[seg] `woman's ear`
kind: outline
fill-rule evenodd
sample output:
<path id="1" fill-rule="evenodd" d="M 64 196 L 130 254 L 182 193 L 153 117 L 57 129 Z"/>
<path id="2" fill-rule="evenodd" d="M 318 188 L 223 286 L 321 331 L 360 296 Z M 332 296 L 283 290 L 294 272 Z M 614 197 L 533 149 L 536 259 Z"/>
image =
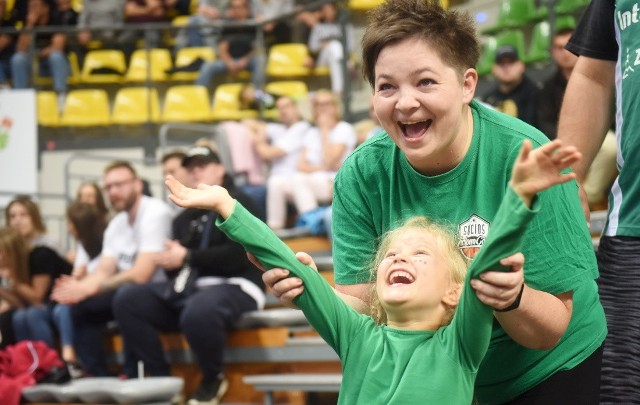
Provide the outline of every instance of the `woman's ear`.
<path id="1" fill-rule="evenodd" d="M 463 88 L 462 86 L 463 94 L 463 102 L 467 104 L 471 102 L 475 94 L 476 87 L 478 82 L 478 74 L 476 70 L 472 68 L 468 68 L 464 73 L 463 78 Z"/>
<path id="2" fill-rule="evenodd" d="M 462 284 L 453 284 L 445 294 L 442 298 L 442 303 L 450 307 L 457 307 L 461 294 L 462 290 Z"/>

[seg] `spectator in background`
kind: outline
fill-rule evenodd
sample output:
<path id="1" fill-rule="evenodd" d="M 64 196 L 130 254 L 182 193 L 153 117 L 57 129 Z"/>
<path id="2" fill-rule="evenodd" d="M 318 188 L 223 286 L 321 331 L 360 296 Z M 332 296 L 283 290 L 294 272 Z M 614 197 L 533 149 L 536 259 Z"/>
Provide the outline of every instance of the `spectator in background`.
<path id="1" fill-rule="evenodd" d="M 227 335 L 244 312 L 263 308 L 265 298 L 260 273 L 249 261 L 242 246 L 228 238 L 215 225 L 216 216 L 210 211 L 198 209 L 184 209 L 173 221 L 172 240 L 166 240 L 165 250 L 154 256 L 155 264 L 166 269 L 170 280 L 162 283 L 131 286 L 115 299 L 114 312 L 124 338 L 124 344 L 137 359 L 144 362 L 146 372 L 153 376 L 171 376 L 159 336 L 159 332 L 182 331 L 195 355 L 202 377 L 199 387 L 187 404 L 217 404 L 226 391 L 228 383 L 223 374 L 223 357 Z M 236 189 L 231 178 L 227 174 L 218 154 L 204 146 L 195 146 L 188 151 L 183 163 L 190 176 L 190 183 L 224 186 L 253 213 L 257 212 L 249 197 Z M 132 378 L 137 375 L 129 372 L 128 377 Z"/>
<path id="2" fill-rule="evenodd" d="M 218 27 L 206 26 L 205 25 L 218 22 L 225 18 L 225 13 L 228 7 L 229 0 L 191 0 L 198 1 L 198 5 L 196 13 L 190 16 L 184 29 L 179 30 L 176 39 L 176 48 L 208 46 L 216 49 L 218 37 L 220 31 Z"/>
<path id="3" fill-rule="evenodd" d="M 555 139 L 557 134 L 557 128 L 561 105 L 569 78 L 577 61 L 577 56 L 564 48 L 571 37 L 574 29 L 570 28 L 559 31 L 555 34 L 552 40 L 551 54 L 557 66 L 557 72 L 544 83 L 540 92 L 538 106 L 538 121 L 539 129 L 551 139 Z M 617 147 L 614 131 L 610 129 L 591 165 L 582 184 L 589 204 L 592 209 L 601 209 L 606 208 L 606 197 L 610 187 L 617 173 L 616 163 Z"/>
<path id="4" fill-rule="evenodd" d="M 161 159 L 162 174 L 165 179 L 167 175 L 171 175 L 174 177 L 186 182 L 186 184 L 191 184 L 190 178 L 186 169 L 182 165 L 182 160 L 186 157 L 186 153 L 180 150 L 175 150 L 167 153 L 162 156 Z M 182 209 L 169 201 L 169 205 L 176 215 L 182 211 Z"/>
<path id="5" fill-rule="evenodd" d="M 349 154 L 354 150 L 357 140 L 354 128 L 351 124 L 341 120 L 341 116 L 339 102 L 336 94 L 327 90 L 319 90 L 313 98 L 314 120 L 315 126 L 309 130 L 305 136 L 303 147 L 298 164 L 298 172 L 292 177 L 293 202 L 297 211 L 301 216 L 315 210 L 320 205 L 326 205 L 331 204 L 333 197 L 333 183 L 338 170 Z"/>
<path id="6" fill-rule="evenodd" d="M 573 28 L 568 28 L 560 31 L 556 32 L 552 39 L 551 50 L 551 54 L 556 66 L 556 70 L 553 76 L 543 82 L 539 95 L 539 101 L 537 106 L 538 128 L 551 140 L 556 138 L 558 121 L 562 101 L 567 83 L 577 60 L 576 56 L 564 48 L 573 32 Z"/>
<path id="7" fill-rule="evenodd" d="M 259 22 L 279 17 L 283 15 L 289 14 L 294 11 L 294 0 L 252 0 L 251 5 L 253 17 Z M 287 20 L 281 20 L 276 22 L 271 22 L 263 24 L 263 29 L 265 37 L 265 48 L 267 49 L 272 45 L 278 43 L 287 43 L 291 42 L 291 27 Z"/>
<path id="8" fill-rule="evenodd" d="M 66 55 L 67 35 L 63 33 L 45 33 L 35 34 L 21 33 L 18 37 L 15 54 L 11 57 L 11 73 L 13 80 L 13 87 L 17 89 L 29 88 L 31 84 L 31 54 L 36 53 L 39 59 L 39 73 L 43 76 L 51 76 L 53 80 L 53 89 L 58 95 L 58 108 L 62 110 L 67 90 L 67 81 L 70 71 L 69 62 Z M 50 26 L 75 26 L 77 22 L 77 14 L 70 6 L 70 0 L 56 0 L 56 7 L 51 6 L 43 0 L 29 0 L 25 28 L 32 28 Z M 31 48 L 32 35 L 37 35 L 34 41 L 35 48 Z"/>
<path id="9" fill-rule="evenodd" d="M 109 210 L 106 204 L 100 188 L 96 182 L 84 182 L 78 187 L 74 203 L 85 203 L 94 206 L 99 217 L 99 222 L 105 224 L 110 220 Z M 65 256 L 70 263 L 75 263 L 76 259 L 77 249 L 68 250 Z M 69 221 L 69 215 L 67 215 L 67 221 Z"/>
<path id="10" fill-rule="evenodd" d="M 28 257 L 29 248 L 19 233 L 14 229 L 10 227 L 0 228 L 0 338 L 0 348 L 3 349 L 8 346 L 16 343 L 15 335 L 13 325 L 13 315 L 16 309 L 22 306 L 21 300 L 15 296 L 14 292 L 18 283 L 28 283 L 29 278 Z"/>
<path id="11" fill-rule="evenodd" d="M 262 56 L 257 54 L 255 44 L 256 33 L 254 27 L 228 27 L 223 30 L 218 46 L 218 53 L 216 61 L 204 63 L 200 69 L 198 77 L 195 84 L 208 87 L 217 75 L 228 74 L 234 77 L 244 70 L 249 70 L 252 74 L 252 81 L 259 89 L 262 85 L 264 64 Z M 229 5 L 228 16 L 229 21 L 236 23 L 249 22 L 250 14 L 250 8 L 248 0 L 231 0 Z"/>
<path id="12" fill-rule="evenodd" d="M 0 89 L 9 88 L 9 83 L 11 79 L 11 75 L 10 60 L 15 51 L 15 38 L 11 35 L 3 32 L 0 36 Z M 0 28 L 8 28 L 15 27 L 17 22 L 17 13 L 15 8 L 8 14 L 7 9 L 8 5 L 6 0 L 0 0 Z"/>
<path id="13" fill-rule="evenodd" d="M 96 182 L 84 182 L 78 187 L 75 202 L 86 203 L 95 206 L 100 216 L 101 216 L 105 223 L 109 221 L 109 210 L 104 199 L 104 197 L 100 188 Z"/>
<path id="14" fill-rule="evenodd" d="M 8 219 L 7 223 L 22 237 L 27 247 L 28 261 L 28 280 L 21 280 L 17 272 L 13 272 L 10 281 L 14 283 L 18 283 L 12 291 L 21 304 L 13 314 L 13 326 L 16 340 L 43 340 L 50 348 L 56 348 L 53 325 L 57 328 L 62 346 L 62 359 L 72 363 L 76 361 L 73 349 L 73 331 L 69 312 L 62 311 L 48 298 L 56 279 L 63 275 L 70 275 L 72 268 L 71 264 L 60 255 L 59 249 L 45 235 L 45 229 L 38 206 L 27 197 L 18 197 L 9 203 L 7 209 Z"/>
<path id="15" fill-rule="evenodd" d="M 102 344 L 102 331 L 108 321 L 113 320 L 112 303 L 117 294 L 126 288 L 126 284 L 135 283 L 140 284 L 164 279 L 164 274 L 158 269 L 154 261 L 155 254 L 163 250 L 165 239 L 169 238 L 172 213 L 168 206 L 160 200 L 142 195 L 142 183 L 135 170 L 128 162 L 117 161 L 108 165 L 104 171 L 104 189 L 112 206 L 118 213 L 110 222 L 104 234 L 103 245 L 100 259 L 96 269 L 81 280 L 71 277 L 64 277 L 59 279 L 52 294 L 53 299 L 64 304 L 73 304 L 72 309 L 76 349 L 81 365 L 91 376 L 108 376 L 106 358 Z M 130 362 L 130 358 L 126 355 L 125 372 L 131 375 L 137 367 Z"/>
<path id="16" fill-rule="evenodd" d="M 41 246 L 47 246 L 61 255 L 62 251 L 58 243 L 49 237 L 46 233 L 46 228 L 38 206 L 29 196 L 18 196 L 11 201 L 7 206 L 5 212 L 5 223 L 16 230 L 23 237 L 30 248 Z"/>
<path id="17" fill-rule="evenodd" d="M 112 0 L 108 1 L 100 0 L 84 0 L 82 10 L 79 15 L 77 27 L 82 30 L 77 35 L 77 39 L 79 47 L 78 52 L 79 60 L 82 65 L 88 47 L 91 41 L 98 40 L 102 42 L 102 47 L 105 48 L 115 47 L 121 44 L 120 37 L 116 30 L 124 24 L 124 10 L 126 0 Z"/>
<path id="18" fill-rule="evenodd" d="M 175 3 L 175 0 L 126 0 L 124 8 L 125 23 L 157 23 L 166 22 L 170 21 L 168 12 Z M 122 41 L 128 44 L 126 53 L 129 55 L 137 47 L 135 43 L 138 39 L 145 38 L 145 45 L 151 48 L 155 48 L 160 46 L 162 42 L 162 34 L 160 30 L 155 29 L 151 29 L 143 32 L 137 31 L 124 31 Z"/>
<path id="19" fill-rule="evenodd" d="M 314 22 L 311 20 L 311 30 L 308 42 L 308 47 L 313 56 L 307 60 L 308 67 L 326 67 L 329 69 L 331 82 L 331 90 L 339 96 L 344 90 L 344 85 L 343 58 L 348 57 L 354 48 L 354 39 L 353 28 L 351 24 L 347 23 L 345 27 L 346 38 L 343 39 L 347 47 L 346 51 L 342 44 L 343 30 L 338 20 L 338 10 L 336 5 L 332 3 L 328 3 L 323 5 L 317 15 L 318 19 Z"/>
<path id="20" fill-rule="evenodd" d="M 361 144 L 370 138 L 380 133 L 384 133 L 384 129 L 381 126 L 372 104 L 372 98 L 369 107 L 369 117 L 359 121 L 353 125 L 356 132 L 357 138 L 357 142 L 356 146 Z"/>
<path id="21" fill-rule="evenodd" d="M 103 243 L 103 235 L 107 224 L 105 218 L 100 212 L 95 205 L 82 202 L 74 202 L 67 208 L 66 215 L 68 232 L 76 240 L 76 249 L 75 258 L 72 275 L 74 278 L 81 279 L 87 275 L 94 272 L 97 267 L 102 249 Z"/>
<path id="22" fill-rule="evenodd" d="M 287 201 L 293 200 L 294 186 L 292 178 L 298 170 L 298 164 L 303 147 L 305 135 L 310 128 L 310 124 L 302 119 L 296 101 L 290 97 L 282 96 L 277 99 L 276 106 L 278 113 L 278 123 L 264 123 L 256 121 L 244 121 L 247 127 L 253 143 L 254 150 L 265 162 L 269 162 L 269 173 L 266 186 L 266 210 L 267 224 L 273 229 L 279 229 L 285 227 L 287 216 Z"/>
<path id="23" fill-rule="evenodd" d="M 495 61 L 492 71 L 497 83 L 481 100 L 491 105 L 500 111 L 508 115 L 516 117 L 529 124 L 535 127 L 537 124 L 537 107 L 539 90 L 536 84 L 525 75 L 526 66 L 520 57 L 516 48 L 510 45 L 504 45 L 497 50 Z"/>

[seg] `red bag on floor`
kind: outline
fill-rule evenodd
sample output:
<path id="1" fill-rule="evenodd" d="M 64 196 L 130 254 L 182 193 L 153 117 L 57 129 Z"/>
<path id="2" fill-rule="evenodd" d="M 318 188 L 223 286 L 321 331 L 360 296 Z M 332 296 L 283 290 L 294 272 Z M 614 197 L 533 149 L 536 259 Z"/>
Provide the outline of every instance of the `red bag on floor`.
<path id="1" fill-rule="evenodd" d="M 60 370 L 66 371 L 66 367 L 56 351 L 48 347 L 44 342 L 24 341 L 9 346 L 0 352 L 0 403 L 10 405 L 19 404 L 21 393 L 23 388 L 45 380 L 50 380 L 52 375 L 59 374 Z M 69 379 L 64 377 L 59 381 L 50 382 L 65 382 Z"/>

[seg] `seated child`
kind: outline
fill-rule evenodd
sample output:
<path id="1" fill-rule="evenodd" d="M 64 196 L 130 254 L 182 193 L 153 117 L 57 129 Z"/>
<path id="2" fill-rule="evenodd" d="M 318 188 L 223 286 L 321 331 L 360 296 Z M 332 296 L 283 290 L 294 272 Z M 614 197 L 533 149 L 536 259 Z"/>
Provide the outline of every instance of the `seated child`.
<path id="1" fill-rule="evenodd" d="M 525 261 L 523 255 L 516 255 L 509 260 L 505 259 L 518 251 L 527 225 L 539 209 L 535 193 L 575 178 L 574 174 L 560 172 L 581 158 L 574 147 L 564 147 L 556 140 L 532 151 L 530 142 L 525 142 L 514 165 L 509 189 L 505 195 L 484 245 L 471 264 L 465 277 L 466 263 L 454 239 L 447 231 L 422 217 L 410 219 L 401 227 L 388 233 L 380 244 L 371 268 L 376 272 L 372 303 L 379 303 L 379 311 L 372 311 L 374 316 L 359 314 L 339 298 L 325 280 L 313 269 L 300 263 L 293 252 L 262 222 L 253 216 L 228 195 L 224 188 L 200 185 L 197 189 L 186 188 L 170 176 L 166 182 L 171 194 L 170 199 L 180 206 L 212 209 L 220 214 L 216 225 L 258 258 L 266 268 L 286 268 L 304 281 L 305 289 L 296 302 L 316 330 L 339 355 L 344 370 L 339 404 L 383 403 L 388 404 L 427 403 L 472 404 L 476 373 L 489 345 L 494 309 L 481 303 L 467 284 L 486 270 L 510 271 L 512 266 L 520 269 Z M 512 307 L 517 308 L 519 297 Z"/>

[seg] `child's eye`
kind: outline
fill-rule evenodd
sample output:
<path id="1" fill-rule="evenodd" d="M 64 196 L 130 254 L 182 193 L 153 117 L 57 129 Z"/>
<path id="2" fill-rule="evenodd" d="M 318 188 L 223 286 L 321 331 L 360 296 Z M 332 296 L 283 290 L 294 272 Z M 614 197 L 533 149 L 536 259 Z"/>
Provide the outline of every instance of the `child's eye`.
<path id="1" fill-rule="evenodd" d="M 396 254 L 396 252 L 392 251 L 390 251 L 386 253 L 385 258 L 390 258 L 395 256 Z"/>
<path id="2" fill-rule="evenodd" d="M 426 250 L 418 250 L 413 254 L 423 256 L 423 255 L 427 255 L 430 253 Z"/>

